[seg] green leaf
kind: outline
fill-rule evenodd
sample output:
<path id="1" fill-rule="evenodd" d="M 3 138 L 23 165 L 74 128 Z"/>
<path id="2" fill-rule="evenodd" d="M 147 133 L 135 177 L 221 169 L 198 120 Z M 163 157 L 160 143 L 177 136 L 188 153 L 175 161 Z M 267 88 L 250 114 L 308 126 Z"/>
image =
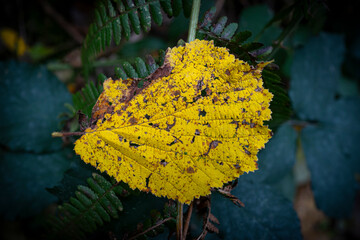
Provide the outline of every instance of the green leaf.
<path id="1" fill-rule="evenodd" d="M 124 14 L 120 16 L 121 24 L 124 31 L 123 32 L 124 35 L 127 40 L 129 39 L 131 31 L 130 28 L 129 19 L 128 14 Z"/>
<path id="2" fill-rule="evenodd" d="M 16 150 L 36 152 L 48 152 L 61 149 L 61 139 L 55 139 L 51 137 L 51 133 L 61 129 L 60 120 L 60 115 L 67 111 L 64 103 L 71 103 L 71 98 L 69 93 L 64 84 L 59 81 L 56 77 L 43 66 L 38 66 L 12 61 L 7 62 L 0 62 L 0 114 L 1 118 L 0 125 L 0 144 L 7 147 L 12 150 Z"/>
<path id="3" fill-rule="evenodd" d="M 212 214 L 218 218 L 221 224 L 219 227 L 221 239 L 238 239 L 239 235 L 243 239 L 278 239 L 302 239 L 299 220 L 290 201 L 279 195 L 269 186 L 259 183 L 254 183 L 244 180 L 240 177 L 238 186 L 231 193 L 238 197 L 246 206 L 242 208 L 237 207 L 228 199 L 224 198 L 218 194 L 212 194 Z"/>
<path id="4" fill-rule="evenodd" d="M 231 39 L 235 33 L 238 27 L 238 24 L 236 23 L 230 23 L 224 30 L 221 35 L 222 38 L 229 40 L 231 40 Z"/>
<path id="5" fill-rule="evenodd" d="M 136 71 L 139 75 L 140 78 L 144 78 L 148 76 L 149 74 L 146 67 L 145 63 L 141 58 L 137 57 L 135 60 L 135 65 Z"/>
<path id="6" fill-rule="evenodd" d="M 354 173 L 352 167 L 351 160 L 345 157 L 342 152 L 338 137 L 331 126 L 323 125 L 321 126 L 307 126 L 302 132 L 302 143 L 308 167 L 311 173 L 311 179 L 314 196 L 317 206 L 328 215 L 332 217 L 339 218 L 347 217 L 352 211 L 355 196 L 356 184 Z"/>
<path id="7" fill-rule="evenodd" d="M 290 87 L 289 94 L 292 100 L 294 109 L 300 118 L 306 120 L 317 120 L 323 117 L 326 111 L 326 107 L 331 105 L 334 100 L 338 85 L 338 83 L 341 73 L 341 68 L 340 68 L 345 50 L 345 45 L 343 36 L 339 35 L 322 33 L 317 37 L 311 39 L 304 48 L 296 52 L 293 61 L 291 73 L 292 77 Z"/>
<path id="8" fill-rule="evenodd" d="M 351 168 L 358 173 L 360 173 L 360 163 L 359 159 L 360 153 L 360 149 L 358 146 L 358 139 L 360 135 L 360 125 L 358 124 L 360 117 L 360 96 L 355 97 L 341 98 L 329 106 L 327 114 L 321 120 L 327 123 L 331 124 L 331 130 L 334 131 L 337 136 L 336 138 L 340 146 L 340 148 L 345 157 L 351 162 Z"/>
<path id="9" fill-rule="evenodd" d="M 163 16 L 162 16 L 160 3 L 158 1 L 156 2 L 150 3 L 150 12 L 152 17 L 154 21 L 157 25 L 161 25 L 163 20 Z"/>
<path id="10" fill-rule="evenodd" d="M 118 67 L 116 67 L 115 70 L 115 76 L 118 78 L 120 78 L 124 80 L 128 78 L 127 74 L 126 74 L 122 68 Z"/>
<path id="11" fill-rule="evenodd" d="M 265 149 L 261 150 L 258 157 L 259 170 L 255 171 L 255 172 L 244 175 L 244 178 L 250 179 L 255 182 L 262 182 L 268 184 L 273 184 L 279 181 L 287 175 L 292 169 L 295 163 L 296 144 L 297 134 L 291 125 L 286 123 L 280 126 L 274 135 L 266 145 Z"/>
<path id="12" fill-rule="evenodd" d="M 145 5 L 145 0 L 138 0 L 138 3 L 143 6 L 139 8 L 139 12 L 141 25 L 144 31 L 147 32 L 150 30 L 151 26 L 151 16 L 149 10 L 149 5 Z"/>
<path id="13" fill-rule="evenodd" d="M 123 65 L 124 71 L 126 72 L 127 76 L 129 76 L 131 78 L 139 78 L 138 74 L 137 73 L 131 64 L 127 62 L 124 62 Z"/>
<path id="14" fill-rule="evenodd" d="M 162 7 L 164 11 L 168 16 L 169 17 L 173 16 L 173 12 L 171 4 L 171 2 L 167 0 L 160 0 L 161 7 Z"/>
<path id="15" fill-rule="evenodd" d="M 241 44 L 247 40 L 247 39 L 251 37 L 252 33 L 249 31 L 242 31 L 235 34 L 235 35 L 231 40 L 231 41 L 236 43 Z"/>
<path id="16" fill-rule="evenodd" d="M 116 45 L 118 45 L 120 43 L 121 37 L 121 28 L 122 30 L 121 25 L 120 18 L 116 18 L 112 23 L 114 39 Z"/>
<path id="17" fill-rule="evenodd" d="M 217 35 L 220 36 L 220 35 L 223 31 L 227 21 L 227 17 L 225 16 L 224 16 L 220 18 L 214 27 L 213 26 L 212 32 Z"/>
<path id="18" fill-rule="evenodd" d="M 178 16 L 180 14 L 182 7 L 182 0 L 172 0 L 171 3 L 172 1 L 173 14 L 174 16 Z"/>
<path id="19" fill-rule="evenodd" d="M 140 20 L 136 11 L 134 10 L 133 10 L 129 12 L 129 17 L 132 27 L 132 28 L 136 34 L 139 34 L 141 30 Z M 135 5 L 133 3 L 132 3 L 132 5 Z M 130 6 L 132 7 L 134 6 L 132 6 Z"/>
<path id="20" fill-rule="evenodd" d="M 15 153 L 0 151 L 1 164 L 0 171 L 0 187 L 2 191 L 2 197 L 0 199 L 0 214 L 8 219 L 14 219 L 17 217 L 28 217 L 32 215 L 40 213 L 41 210 L 50 204 L 56 201 L 56 197 L 47 192 L 46 189 L 52 187 L 60 181 L 64 173 L 69 166 L 69 161 L 67 158 L 68 151 L 60 151 L 53 153 L 45 154 Z"/>
<path id="21" fill-rule="evenodd" d="M 260 4 L 262 5 L 257 5 L 246 8 L 242 11 L 241 16 L 239 22 L 239 28 L 241 31 L 246 30 L 250 31 L 253 35 L 248 40 L 249 42 L 254 41 L 258 41 L 266 45 L 271 45 L 272 43 L 282 32 L 280 27 L 274 25 L 269 27 L 263 32 L 261 32 L 268 22 L 272 19 L 273 15 L 273 11 L 265 4 Z"/>
<path id="22" fill-rule="evenodd" d="M 184 12 L 184 16 L 187 18 L 189 18 L 190 17 L 192 8 L 193 0 L 182 0 L 182 3 Z"/>
<path id="23" fill-rule="evenodd" d="M 74 157 L 71 162 L 69 168 L 64 174 L 62 180 L 55 186 L 51 188 L 48 188 L 48 191 L 58 197 L 59 200 L 63 202 L 68 200 L 73 194 L 77 188 L 78 185 L 82 185 L 86 184 L 86 179 L 91 176 L 91 175 L 94 170 L 94 168 L 89 165 L 86 164 L 77 157 Z"/>

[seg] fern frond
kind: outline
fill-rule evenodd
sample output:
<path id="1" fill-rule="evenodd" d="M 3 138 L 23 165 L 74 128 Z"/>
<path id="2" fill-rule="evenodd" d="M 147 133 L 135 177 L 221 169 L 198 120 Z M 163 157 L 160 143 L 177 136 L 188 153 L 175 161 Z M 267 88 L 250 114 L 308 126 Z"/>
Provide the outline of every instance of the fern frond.
<path id="1" fill-rule="evenodd" d="M 138 34 L 142 31 L 148 32 L 151 28 L 152 18 L 156 24 L 161 26 L 163 19 L 161 10 L 163 10 L 169 17 L 176 16 L 184 9 L 184 16 L 190 16 L 192 0 L 110 0 L 102 0 L 97 5 L 94 15 L 94 22 L 90 25 L 89 30 L 82 48 L 82 61 L 85 67 L 89 64 L 91 58 L 110 45 L 113 39 L 116 45 L 118 45 L 123 37 L 129 39 L 132 31 L 137 34 Z"/>
<path id="2" fill-rule="evenodd" d="M 123 205 L 118 196 L 125 197 L 129 195 L 129 191 L 118 183 L 113 184 L 100 175 L 95 173 L 94 173 L 92 178 L 87 179 L 88 186 L 79 185 L 74 197 L 70 198 L 69 202 L 58 207 L 58 214 L 50 219 L 52 231 L 52 235 L 56 238 L 73 239 L 85 239 L 86 233 L 93 232 L 105 222 L 109 222 L 113 218 L 119 218 L 118 212 L 123 211 Z"/>
<path id="3" fill-rule="evenodd" d="M 250 31 L 245 31 L 236 33 L 238 27 L 238 23 L 233 23 L 227 24 L 227 17 L 225 16 L 220 18 L 217 22 L 213 24 L 213 18 L 216 11 L 215 7 L 213 7 L 205 14 L 202 21 L 199 25 L 199 28 L 197 34 L 197 38 L 209 40 L 213 40 L 216 45 L 229 48 L 231 53 L 243 60 L 248 61 L 255 61 L 255 59 L 251 53 L 251 52 L 260 48 L 264 45 L 263 44 L 254 42 L 255 43 L 249 43 L 243 44 L 251 35 Z"/>
<path id="4" fill-rule="evenodd" d="M 74 107 L 76 111 L 80 111 L 90 118 L 92 110 L 92 109 L 96 102 L 100 94 L 103 90 L 102 88 L 102 84 L 103 80 L 98 82 L 100 83 L 98 85 L 97 83 L 97 88 L 93 82 L 91 82 L 87 84 L 79 91 L 72 96 L 73 100 Z"/>
<path id="5" fill-rule="evenodd" d="M 269 126 L 273 131 L 279 126 L 286 121 L 290 119 L 292 113 L 290 101 L 287 92 L 283 83 L 280 77 L 275 73 L 277 72 L 267 69 L 263 69 L 262 75 L 264 82 L 264 86 L 271 91 L 274 95 L 271 103 L 270 108 L 272 112 L 272 119 L 269 123 Z"/>

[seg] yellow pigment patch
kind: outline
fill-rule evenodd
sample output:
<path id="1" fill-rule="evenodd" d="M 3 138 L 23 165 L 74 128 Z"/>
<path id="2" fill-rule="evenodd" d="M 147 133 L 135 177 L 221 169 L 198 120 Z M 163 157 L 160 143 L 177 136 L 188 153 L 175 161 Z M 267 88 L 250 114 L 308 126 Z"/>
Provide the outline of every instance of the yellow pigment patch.
<path id="1" fill-rule="evenodd" d="M 94 125 L 75 143 L 75 150 L 83 160 L 121 181 L 128 183 L 130 187 L 150 192 L 158 196 L 164 196 L 188 204 L 195 198 L 208 195 L 211 189 L 221 187 L 226 183 L 235 179 L 245 172 L 257 170 L 257 153 L 271 137 L 271 131 L 263 123 L 271 118 L 270 103 L 272 95 L 263 85 L 261 72 L 267 63 L 261 63 L 254 67 L 230 54 L 226 48 L 215 47 L 212 41 L 196 40 L 181 47 L 175 47 L 167 51 L 165 63 L 171 73 L 154 79 L 142 90 L 136 89 L 133 79 L 123 80 L 105 80 L 104 90 L 93 110 Z"/>

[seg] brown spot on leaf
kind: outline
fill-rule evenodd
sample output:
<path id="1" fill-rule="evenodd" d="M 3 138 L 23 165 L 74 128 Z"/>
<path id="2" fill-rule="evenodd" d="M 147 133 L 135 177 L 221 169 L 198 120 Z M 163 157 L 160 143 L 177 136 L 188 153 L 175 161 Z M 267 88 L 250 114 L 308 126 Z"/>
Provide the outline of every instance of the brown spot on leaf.
<path id="1" fill-rule="evenodd" d="M 218 97 L 216 96 L 214 96 L 212 100 L 213 103 L 215 103 L 219 101 Z"/>
<path id="2" fill-rule="evenodd" d="M 225 72 L 226 75 L 230 76 L 230 72 L 228 68 Z"/>
<path id="3" fill-rule="evenodd" d="M 133 117 L 129 119 L 129 123 L 132 125 L 137 124 L 137 122 L 138 122 L 136 118 Z"/>
<path id="4" fill-rule="evenodd" d="M 175 96 L 179 96 L 180 94 L 180 90 L 177 90 L 171 93 Z"/>
<path id="5" fill-rule="evenodd" d="M 240 168 L 239 164 L 234 164 L 236 165 L 232 165 L 237 169 L 241 169 Z"/>
<path id="6" fill-rule="evenodd" d="M 191 167 L 189 167 L 186 169 L 187 173 L 195 173 L 195 170 Z"/>

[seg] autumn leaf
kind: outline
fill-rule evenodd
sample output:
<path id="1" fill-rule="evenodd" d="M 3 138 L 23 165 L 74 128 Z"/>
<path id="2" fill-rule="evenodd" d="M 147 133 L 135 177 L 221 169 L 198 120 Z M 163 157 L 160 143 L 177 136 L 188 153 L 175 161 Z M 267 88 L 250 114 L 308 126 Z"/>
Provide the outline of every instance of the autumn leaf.
<path id="1" fill-rule="evenodd" d="M 115 80 L 109 79 L 104 82 L 104 89 L 93 110 L 91 127 L 85 130 L 84 134 L 75 144 L 75 150 L 83 160 L 120 181 L 128 183 L 130 187 L 150 192 L 158 196 L 164 196 L 188 204 L 195 198 L 209 194 L 211 189 L 221 187 L 226 183 L 237 178 L 245 172 L 257 170 L 257 154 L 271 136 L 271 131 L 262 123 L 272 117 L 269 105 L 273 95 L 263 87 L 261 72 L 267 63 L 260 63 L 254 67 L 230 54 L 226 48 L 215 47 L 213 42 L 196 40 L 183 46 L 168 49 L 164 65 L 151 76 L 142 89 L 137 88 L 138 79 Z"/>

